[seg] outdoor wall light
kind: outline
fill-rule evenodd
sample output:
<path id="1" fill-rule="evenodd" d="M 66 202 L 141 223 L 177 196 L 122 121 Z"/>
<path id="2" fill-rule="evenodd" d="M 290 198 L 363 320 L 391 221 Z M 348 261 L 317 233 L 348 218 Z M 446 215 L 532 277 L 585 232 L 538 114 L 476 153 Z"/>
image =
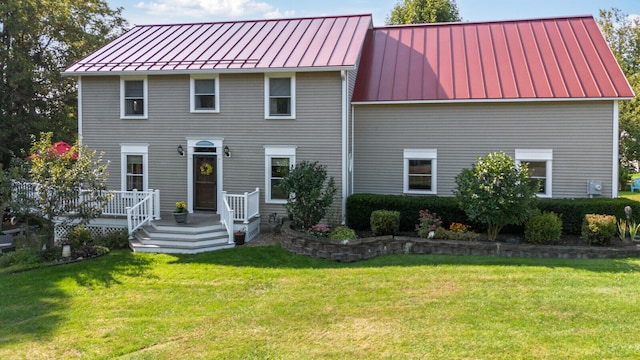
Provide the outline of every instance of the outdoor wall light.
<path id="1" fill-rule="evenodd" d="M 223 149 L 223 151 L 226 157 L 230 157 L 231 155 L 229 147 L 225 145 Z"/>
<path id="2" fill-rule="evenodd" d="M 177 150 L 177 151 L 180 156 L 184 156 L 184 151 L 182 145 L 178 145 Z"/>

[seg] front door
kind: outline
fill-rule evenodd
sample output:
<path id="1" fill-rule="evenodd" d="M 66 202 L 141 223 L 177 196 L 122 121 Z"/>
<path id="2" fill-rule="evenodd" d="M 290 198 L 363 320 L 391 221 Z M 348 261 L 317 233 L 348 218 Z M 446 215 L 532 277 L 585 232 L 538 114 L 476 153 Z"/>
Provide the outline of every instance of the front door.
<path id="1" fill-rule="evenodd" d="M 217 210 L 217 185 L 216 180 L 217 176 L 216 161 L 216 155 L 194 155 L 193 163 L 194 161 L 194 210 Z"/>

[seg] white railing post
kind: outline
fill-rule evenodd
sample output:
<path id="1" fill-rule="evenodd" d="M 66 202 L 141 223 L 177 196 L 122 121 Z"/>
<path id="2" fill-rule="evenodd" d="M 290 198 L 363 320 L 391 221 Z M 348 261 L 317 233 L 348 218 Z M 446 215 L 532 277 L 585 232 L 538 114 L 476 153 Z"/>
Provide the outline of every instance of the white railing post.
<path id="1" fill-rule="evenodd" d="M 244 213 L 243 220 L 244 225 L 249 223 L 249 193 L 247 192 L 244 193 L 243 206 L 243 215 Z"/>

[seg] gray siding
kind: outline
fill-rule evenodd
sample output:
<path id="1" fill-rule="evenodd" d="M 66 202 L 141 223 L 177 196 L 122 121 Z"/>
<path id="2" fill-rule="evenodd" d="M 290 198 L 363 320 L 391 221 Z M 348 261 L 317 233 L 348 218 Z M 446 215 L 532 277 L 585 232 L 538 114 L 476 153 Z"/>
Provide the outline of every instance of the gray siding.
<path id="1" fill-rule="evenodd" d="M 511 156 L 515 156 L 515 149 L 553 149 L 552 192 L 553 198 L 586 197 L 586 180 L 603 180 L 603 196 L 612 197 L 613 143 L 613 105 L 612 101 L 586 102 L 558 102 L 471 104 L 365 105 L 355 105 L 354 193 L 367 193 L 403 194 L 403 149 L 437 149 L 437 196 L 451 196 L 455 186 L 454 178 L 463 168 L 472 166 L 478 156 L 483 156 L 489 152 L 502 150 Z"/>
<path id="2" fill-rule="evenodd" d="M 341 190 L 341 80 L 339 72 L 321 73 L 296 73 L 296 120 L 264 120 L 264 74 L 220 74 L 220 113 L 192 114 L 189 108 L 189 75 L 148 76 L 149 101 L 149 115 L 147 120 L 121 120 L 119 116 L 119 77 L 82 77 L 83 103 L 83 142 L 91 148 L 105 152 L 105 158 L 111 161 L 109 168 L 109 188 L 120 189 L 120 143 L 149 143 L 149 187 L 161 191 L 161 206 L 163 210 L 171 210 L 175 202 L 187 198 L 187 157 L 180 157 L 175 149 L 181 144 L 186 149 L 186 138 L 207 138 L 222 137 L 233 155 L 229 158 L 223 157 L 224 190 L 230 193 L 243 193 L 259 187 L 261 191 L 261 213 L 266 214 L 273 212 L 284 215 L 283 206 L 264 203 L 265 167 L 264 145 L 296 145 L 296 161 L 316 160 L 328 167 L 329 175 L 335 178 L 337 187 Z"/>

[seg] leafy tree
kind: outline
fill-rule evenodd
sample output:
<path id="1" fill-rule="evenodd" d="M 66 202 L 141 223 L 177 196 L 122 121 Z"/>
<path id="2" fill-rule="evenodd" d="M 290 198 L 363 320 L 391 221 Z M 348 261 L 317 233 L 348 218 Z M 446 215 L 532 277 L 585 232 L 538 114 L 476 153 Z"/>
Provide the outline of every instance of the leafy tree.
<path id="1" fill-rule="evenodd" d="M 74 221 L 84 224 L 101 215 L 102 209 L 108 199 L 108 195 L 106 191 L 107 164 L 102 164 L 102 153 L 96 158 L 95 151 L 85 147 L 79 149 L 77 145 L 72 146 L 70 151 L 65 154 L 60 154 L 52 148 L 52 133 L 41 133 L 39 141 L 32 136 L 30 180 L 36 184 L 38 195 L 38 205 L 47 235 L 46 242 L 48 249 L 54 245 L 54 226 L 55 222 L 68 223 Z"/>
<path id="2" fill-rule="evenodd" d="M 457 22 L 461 21 L 455 0 L 404 0 L 403 3 L 398 2 L 392 10 L 386 21 L 388 25 L 411 24 L 446 22 Z"/>
<path id="3" fill-rule="evenodd" d="M 313 162 L 303 161 L 295 166 L 282 180 L 278 187 L 287 194 L 291 194 L 285 206 L 287 210 L 293 217 L 293 221 L 300 225 L 305 229 L 308 229 L 322 220 L 333 202 L 333 198 L 337 190 L 332 176 L 327 182 L 327 171 L 325 167 L 317 162 Z"/>
<path id="4" fill-rule="evenodd" d="M 619 102 L 620 145 L 621 165 L 635 172 L 639 171 L 636 163 L 640 158 L 640 103 L 639 99 L 640 93 L 640 19 L 627 16 L 619 9 L 613 8 L 609 10 L 600 10 L 600 17 L 598 22 L 606 40 L 636 95 L 635 99 Z"/>
<path id="5" fill-rule="evenodd" d="M 9 164 L 12 152 L 16 153 L 21 149 L 27 150 L 30 145 L 30 134 L 36 134 L 42 131 L 53 131 L 63 140 L 73 142 L 77 129 L 76 113 L 77 95 L 75 80 L 61 76 L 60 70 L 94 50 L 119 33 L 128 25 L 121 15 L 122 8 L 113 10 L 108 7 L 106 0 L 2 0 L 0 4 L 0 130 L 0 161 L 6 168 Z"/>
<path id="6" fill-rule="evenodd" d="M 474 167 L 465 169 L 454 179 L 458 187 L 454 191 L 460 206 L 471 220 L 488 225 L 488 240 L 495 240 L 497 235 L 504 226 L 510 224 L 521 224 L 527 220 L 534 209 L 537 200 L 535 187 L 531 186 L 530 175 L 526 164 L 516 165 L 513 159 L 502 152 L 488 154 L 483 158 L 479 158 Z"/>

